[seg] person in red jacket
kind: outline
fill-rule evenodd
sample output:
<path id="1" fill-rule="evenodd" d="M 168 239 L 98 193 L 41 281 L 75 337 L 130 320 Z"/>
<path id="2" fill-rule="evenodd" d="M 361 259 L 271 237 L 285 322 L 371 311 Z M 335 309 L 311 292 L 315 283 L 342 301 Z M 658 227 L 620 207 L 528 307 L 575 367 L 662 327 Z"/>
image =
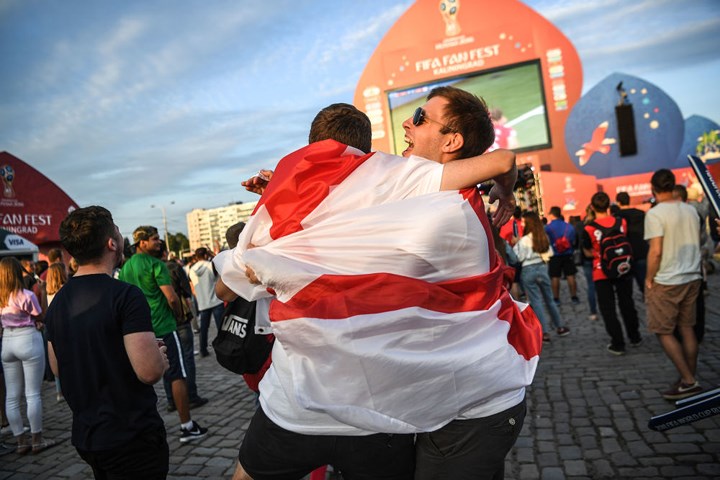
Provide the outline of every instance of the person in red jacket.
<path id="1" fill-rule="evenodd" d="M 603 233 L 597 226 L 608 228 L 615 226 L 616 218 L 609 214 L 610 201 L 609 196 L 604 192 L 597 192 L 591 199 L 591 205 L 596 217 L 595 221 L 586 225 L 584 231 L 583 249 L 585 254 L 593 257 L 593 266 L 592 275 L 601 315 L 607 331 L 611 338 L 611 342 L 607 347 L 608 352 L 614 355 L 625 355 L 625 342 L 622 328 L 618 320 L 616 310 L 616 300 L 620 309 L 623 322 L 631 346 L 638 346 L 643 341 L 639 331 L 639 323 L 637 313 L 632 296 L 632 275 L 625 275 L 615 279 L 609 279 L 602 270 L 600 258 L 600 243 Z M 621 225 L 622 232 L 627 233 L 627 222 L 623 219 Z"/>

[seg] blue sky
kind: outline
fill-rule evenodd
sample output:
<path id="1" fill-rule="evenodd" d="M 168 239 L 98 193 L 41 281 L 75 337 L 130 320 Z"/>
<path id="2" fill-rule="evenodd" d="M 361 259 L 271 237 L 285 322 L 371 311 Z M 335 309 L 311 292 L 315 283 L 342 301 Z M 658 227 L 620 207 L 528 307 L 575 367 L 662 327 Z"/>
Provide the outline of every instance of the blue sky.
<path id="1" fill-rule="evenodd" d="M 305 144 L 310 121 L 318 110 L 331 102 L 353 102 L 355 87 L 368 59 L 390 26 L 414 2 L 406 0 L 277 0 L 262 2 L 242 0 L 180 1 L 2 0 L 0 6 L 0 148 L 19 157 L 51 178 L 81 206 L 100 204 L 110 209 L 126 237 L 138 224 L 162 224 L 161 210 L 150 205 L 165 205 L 170 232 L 186 231 L 185 213 L 194 208 L 213 208 L 233 202 L 256 200 L 238 184 L 262 167 L 272 167 L 283 155 Z M 526 0 L 526 4 L 553 22 L 574 44 L 583 63 L 584 92 L 615 71 L 638 76 L 660 87 L 676 101 L 685 117 L 699 114 L 720 123 L 720 54 L 720 2 L 716 0 Z"/>

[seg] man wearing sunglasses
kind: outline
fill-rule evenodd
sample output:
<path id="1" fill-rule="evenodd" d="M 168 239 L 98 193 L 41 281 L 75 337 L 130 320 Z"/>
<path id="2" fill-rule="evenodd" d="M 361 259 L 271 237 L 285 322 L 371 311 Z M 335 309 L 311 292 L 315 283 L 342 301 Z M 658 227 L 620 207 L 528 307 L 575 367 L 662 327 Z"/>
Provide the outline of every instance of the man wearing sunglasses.
<path id="1" fill-rule="evenodd" d="M 493 142 L 494 132 L 486 107 L 477 97 L 453 87 L 441 87 L 432 91 L 427 102 L 403 123 L 407 147 L 403 153 L 407 159 L 376 153 L 377 158 L 387 163 L 387 169 L 401 170 L 403 164 L 416 166 L 423 171 L 410 179 L 419 183 L 409 196 L 467 187 L 469 177 L 477 182 L 488 179 L 487 171 L 500 173 L 490 199 L 500 199 L 501 203 L 494 217 L 496 223 L 504 223 L 515 209 L 512 191 L 516 175 L 513 158 L 512 168 L 502 170 L 491 164 L 495 156 L 477 159 Z M 473 398 L 472 407 L 462 411 L 459 417 L 432 433 L 420 433 L 417 438 L 417 461 L 414 475 L 416 479 L 502 478 L 504 458 L 519 434 L 525 415 L 524 387 L 530 382 L 523 378 L 512 391 L 498 392 L 496 397 Z M 305 443 L 315 443 L 318 437 L 333 435 L 338 439 L 366 436 L 376 432 L 407 433 L 403 428 L 394 431 L 395 424 L 372 429 L 359 427 L 350 420 L 345 425 L 335 417 L 316 410 L 304 410 L 296 403 L 295 396 L 287 391 L 281 377 L 290 376 L 288 362 L 283 349 L 276 349 L 277 357 L 273 355 L 274 365 L 260 386 L 262 409 L 253 421 L 245 438 L 256 435 L 254 442 L 244 442 L 235 479 L 249 479 L 243 467 L 257 480 L 287 477 L 271 473 L 270 465 L 259 458 L 272 441 L 266 436 L 257 435 L 258 430 L 273 431 L 281 428 L 286 439 L 297 433 L 305 438 Z M 344 478 L 377 478 L 370 470 L 385 460 L 356 453 L 352 468 L 341 468 Z M 412 479 L 412 470 L 400 468 L 394 462 L 392 475 L 386 463 L 383 478 Z M 243 183 L 250 190 L 261 193 L 268 181 L 257 177 Z M 405 405 L 410 411 L 424 401 L 422 392 L 417 390 L 413 405 Z M 473 250 L 475 255 L 491 257 L 485 247 Z M 477 258 L 472 261 L 486 265 L 491 263 L 488 258 Z M 361 203 L 375 201 L 357 197 L 359 210 Z M 454 401 L 452 391 L 446 391 L 448 402 Z M 249 444 L 257 444 L 266 439 L 262 450 Z M 428 351 L 427 362 L 433 363 L 433 353 Z M 347 378 L 348 382 L 362 383 L 362 379 Z M 218 286 L 218 295 L 224 289 L 222 282 Z M 434 374 L 428 370 L 427 376 L 431 382 Z M 393 440 L 392 434 L 387 440 L 388 447 Z M 218 266 L 222 276 L 226 280 L 222 267 Z M 442 405 L 424 405 L 432 409 Z M 301 469 L 296 463 L 294 473 Z M 503 376 L 513 376 L 504 370 Z M 482 210 L 477 217 L 486 216 Z M 397 445 L 398 452 L 406 450 Z M 370 189 L 375 184 L 368 180 Z M 365 197 L 374 195 L 365 191 Z"/>

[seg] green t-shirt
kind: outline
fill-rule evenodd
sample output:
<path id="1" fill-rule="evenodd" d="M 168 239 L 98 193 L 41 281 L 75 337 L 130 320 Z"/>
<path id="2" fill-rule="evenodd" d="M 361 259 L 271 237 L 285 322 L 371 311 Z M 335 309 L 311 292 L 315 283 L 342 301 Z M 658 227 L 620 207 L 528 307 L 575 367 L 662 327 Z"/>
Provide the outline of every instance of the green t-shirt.
<path id="1" fill-rule="evenodd" d="M 176 330 L 176 320 L 168 301 L 159 286 L 172 284 L 169 272 L 164 262 L 147 254 L 139 253 L 132 256 L 123 266 L 119 275 L 119 280 L 132 284 L 140 288 L 144 294 L 151 309 L 152 326 L 156 337 L 162 337 Z"/>

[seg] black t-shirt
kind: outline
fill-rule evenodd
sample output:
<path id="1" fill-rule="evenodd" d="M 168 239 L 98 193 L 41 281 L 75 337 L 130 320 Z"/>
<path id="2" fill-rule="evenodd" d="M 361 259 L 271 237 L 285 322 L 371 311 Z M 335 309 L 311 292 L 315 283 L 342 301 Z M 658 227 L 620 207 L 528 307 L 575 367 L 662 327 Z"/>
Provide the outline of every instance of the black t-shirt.
<path id="1" fill-rule="evenodd" d="M 61 387 L 66 400 L 73 413 L 72 444 L 81 450 L 96 451 L 114 448 L 125 444 L 146 430 L 164 424 L 157 411 L 157 398 L 153 387 L 140 381 L 133 370 L 124 345 L 123 335 L 140 332 L 153 332 L 149 307 L 141 289 L 103 274 L 73 276 L 55 296 L 46 316 L 47 334 L 57 358 Z"/>
<path id="2" fill-rule="evenodd" d="M 626 220 L 627 226 L 627 236 L 633 251 L 633 258 L 639 260 L 646 259 L 648 250 L 648 245 L 644 238 L 644 224 L 645 212 L 635 208 L 628 208 L 626 209 L 621 209 L 617 212 L 617 216 Z"/>

